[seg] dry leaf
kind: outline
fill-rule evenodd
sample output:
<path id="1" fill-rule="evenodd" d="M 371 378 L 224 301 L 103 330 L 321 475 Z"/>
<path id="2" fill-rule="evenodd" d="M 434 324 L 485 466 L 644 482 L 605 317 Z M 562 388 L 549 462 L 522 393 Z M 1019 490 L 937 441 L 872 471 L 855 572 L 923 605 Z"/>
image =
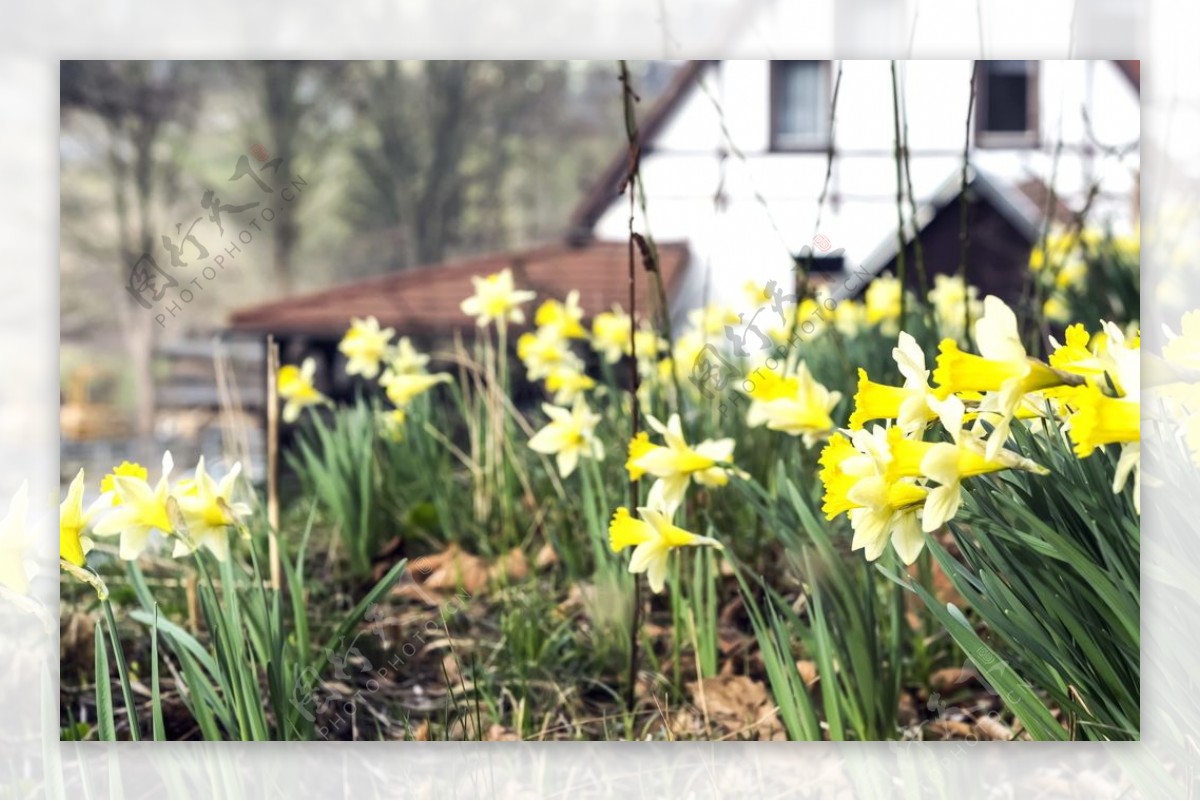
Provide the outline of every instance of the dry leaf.
<path id="1" fill-rule="evenodd" d="M 412 740 L 424 742 L 429 740 L 429 720 L 424 720 L 414 729 L 413 729 L 411 734 Z"/>
<path id="2" fill-rule="evenodd" d="M 753 738 L 763 740 L 781 739 L 784 733 L 775 711 L 775 705 L 762 682 L 755 681 L 744 675 L 706 678 L 701 682 L 689 682 L 688 688 L 693 703 L 714 728 L 719 728 L 734 738 Z"/>
<path id="3" fill-rule="evenodd" d="M 795 665 L 804 682 L 806 687 L 811 688 L 817 681 L 819 677 L 815 662 L 811 660 L 798 660 Z"/>
<path id="4" fill-rule="evenodd" d="M 488 730 L 486 737 L 486 741 L 520 741 L 520 737 L 511 729 L 497 723 L 492 725 Z"/>
<path id="5" fill-rule="evenodd" d="M 540 570 L 556 564 L 559 560 L 556 552 L 550 543 L 546 543 L 541 548 L 535 558 L 535 567 Z"/>
<path id="6" fill-rule="evenodd" d="M 985 715 L 975 720 L 975 729 L 980 739 L 1007 741 L 1013 739 L 1013 731 L 997 717 L 992 715 Z"/>

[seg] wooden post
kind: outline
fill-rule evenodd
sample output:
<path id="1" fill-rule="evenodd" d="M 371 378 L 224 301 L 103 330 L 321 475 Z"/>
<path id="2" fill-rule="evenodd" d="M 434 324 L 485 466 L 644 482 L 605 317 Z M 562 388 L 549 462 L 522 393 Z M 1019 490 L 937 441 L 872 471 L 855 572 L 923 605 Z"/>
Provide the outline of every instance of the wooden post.
<path id="1" fill-rule="evenodd" d="M 277 343 L 272 335 L 268 335 L 267 340 L 266 376 L 267 442 L 267 511 L 269 530 L 269 555 L 271 588 L 278 592 L 281 586 L 281 568 L 278 541 L 279 519 L 278 494 L 278 435 L 279 421 L 277 380 L 279 368 L 279 352 Z"/>

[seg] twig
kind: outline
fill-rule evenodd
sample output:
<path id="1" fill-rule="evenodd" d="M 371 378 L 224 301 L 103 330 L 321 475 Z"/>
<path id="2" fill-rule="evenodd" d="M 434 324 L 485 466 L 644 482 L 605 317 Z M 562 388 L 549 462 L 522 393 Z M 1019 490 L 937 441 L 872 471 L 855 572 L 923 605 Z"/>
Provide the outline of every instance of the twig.
<path id="1" fill-rule="evenodd" d="M 969 284 L 967 263 L 968 259 L 969 239 L 968 213 L 969 207 L 967 194 L 969 166 L 969 152 L 971 137 L 971 123 L 975 100 L 978 65 L 978 61 L 973 61 L 971 70 L 969 99 L 966 117 L 961 177 L 960 204 L 960 220 L 959 241 L 960 245 L 959 264 L 959 277 L 965 294 L 968 290 Z M 970 323 L 970 302 L 964 302 L 963 307 L 964 322 L 963 331 L 968 344 L 972 341 Z"/>
<path id="2" fill-rule="evenodd" d="M 635 235 L 634 229 L 635 209 L 634 187 L 639 181 L 640 143 L 632 104 L 637 98 L 631 86 L 627 62 L 621 59 L 619 66 L 624 102 L 625 124 L 629 142 L 629 171 L 624 182 L 624 188 L 629 191 L 629 219 L 628 264 L 630 325 L 631 442 L 637 437 L 639 426 L 639 375 L 637 359 L 635 314 L 636 310 Z M 640 627 L 641 601 L 641 584 L 638 575 L 634 574 L 634 599 L 629 636 L 629 660 L 627 682 L 626 706 L 631 712 L 634 706 L 638 655 L 638 634 Z M 629 484 L 630 508 L 636 508 L 639 501 L 639 481 L 631 476 Z"/>
<path id="3" fill-rule="evenodd" d="M 896 178 L 897 241 L 898 247 L 896 259 L 897 275 L 900 287 L 900 308 L 899 313 L 901 330 L 905 328 L 906 304 L 906 246 L 904 230 L 903 205 L 903 194 L 904 186 L 901 153 L 902 147 L 899 117 L 899 95 L 896 66 L 896 60 L 891 60 L 890 65 L 893 107 L 894 141 L 894 155 Z"/>

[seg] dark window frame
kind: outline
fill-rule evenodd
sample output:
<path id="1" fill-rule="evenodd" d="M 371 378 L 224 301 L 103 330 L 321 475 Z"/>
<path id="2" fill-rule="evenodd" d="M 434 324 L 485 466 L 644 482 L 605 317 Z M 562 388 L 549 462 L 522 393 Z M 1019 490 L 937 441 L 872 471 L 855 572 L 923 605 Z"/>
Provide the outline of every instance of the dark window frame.
<path id="1" fill-rule="evenodd" d="M 772 60 L 769 64 L 769 148 L 770 152 L 787 153 L 826 152 L 830 147 L 831 127 L 831 101 L 833 86 L 833 76 L 832 63 L 828 61 L 814 60 L 820 73 L 819 84 L 824 90 L 820 105 L 822 129 L 819 135 L 813 137 L 811 141 L 800 142 L 780 140 L 779 129 L 783 99 L 783 70 L 796 61 L 780 61 Z"/>
<path id="2" fill-rule="evenodd" d="M 1036 61 L 1026 61 L 1026 129 L 1022 131 L 1005 131 L 989 130 L 987 117 L 988 99 L 988 62 L 981 60 L 976 75 L 975 86 L 974 137 L 976 146 L 982 148 L 1036 148 L 1041 144 L 1040 125 L 1040 63 Z"/>

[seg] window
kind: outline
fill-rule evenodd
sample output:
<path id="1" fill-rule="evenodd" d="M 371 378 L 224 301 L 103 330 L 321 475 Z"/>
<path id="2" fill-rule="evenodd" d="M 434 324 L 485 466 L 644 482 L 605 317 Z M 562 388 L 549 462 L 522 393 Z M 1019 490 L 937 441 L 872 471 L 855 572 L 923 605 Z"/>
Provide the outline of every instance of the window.
<path id="1" fill-rule="evenodd" d="M 978 65 L 976 92 L 976 144 L 982 147 L 1028 147 L 1038 144 L 1038 116 L 1037 61 L 980 61 Z"/>
<path id="2" fill-rule="evenodd" d="M 771 127 L 770 146 L 772 150 L 787 151 L 825 149 L 828 143 L 829 129 L 830 79 L 829 63 L 820 61 L 772 61 L 771 66 Z"/>

